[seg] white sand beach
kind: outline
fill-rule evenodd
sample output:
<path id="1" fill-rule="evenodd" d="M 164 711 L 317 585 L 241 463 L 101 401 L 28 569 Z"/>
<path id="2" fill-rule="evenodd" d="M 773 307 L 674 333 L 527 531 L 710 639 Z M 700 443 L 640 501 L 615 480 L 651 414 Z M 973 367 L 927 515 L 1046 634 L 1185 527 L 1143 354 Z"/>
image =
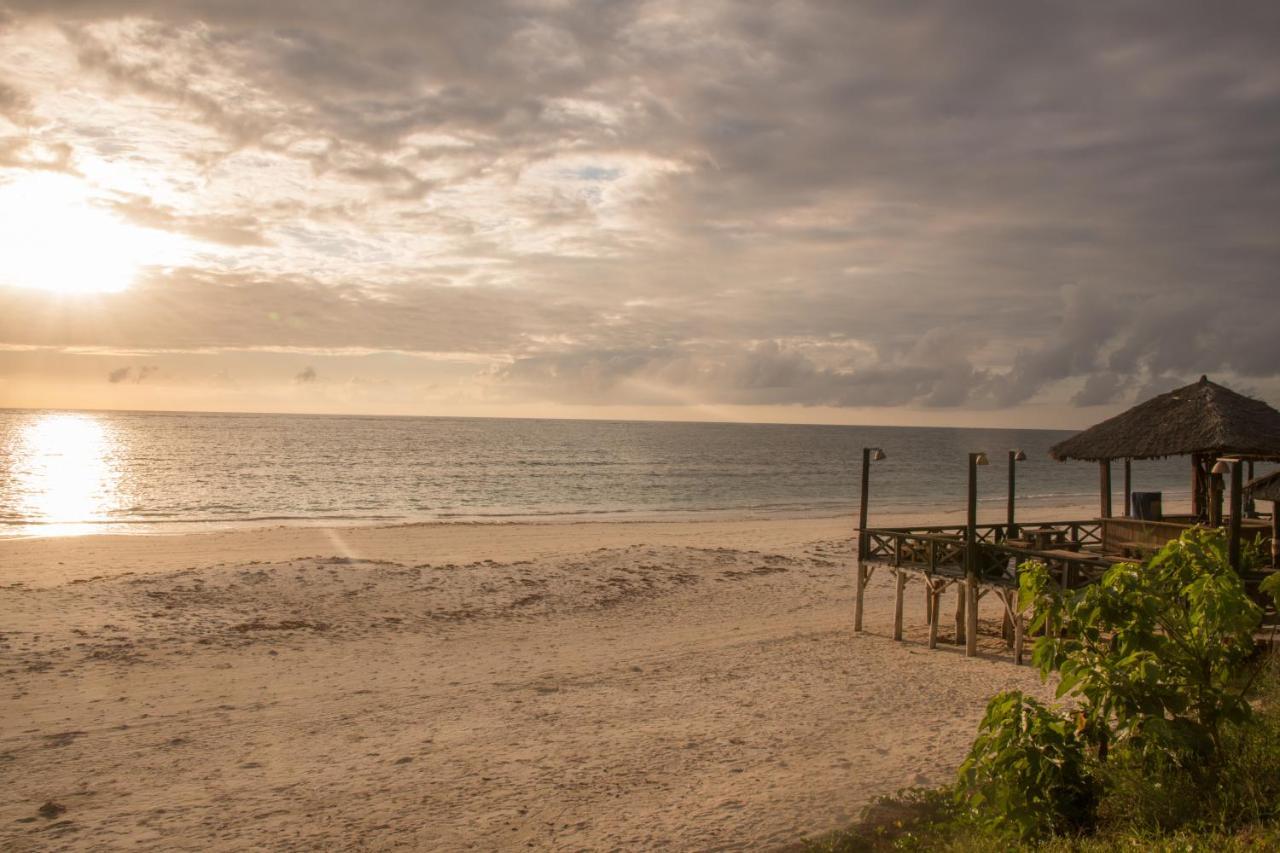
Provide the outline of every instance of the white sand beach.
<path id="1" fill-rule="evenodd" d="M 998 610 L 983 608 L 983 656 L 968 660 L 952 646 L 927 651 L 920 596 L 909 590 L 906 642 L 893 642 L 891 579 L 878 572 L 870 586 L 865 634 L 852 634 L 853 522 L 847 518 L 755 521 L 400 526 L 371 528 L 281 528 L 170 536 L 98 536 L 0 541 L 3 693 L 0 697 L 0 846 L 7 850 L 94 849 L 767 849 L 847 823 L 869 799 L 908 786 L 946 782 L 965 753 L 988 695 L 1007 687 L 1048 693 L 1030 667 L 1014 667 L 996 637 Z"/>

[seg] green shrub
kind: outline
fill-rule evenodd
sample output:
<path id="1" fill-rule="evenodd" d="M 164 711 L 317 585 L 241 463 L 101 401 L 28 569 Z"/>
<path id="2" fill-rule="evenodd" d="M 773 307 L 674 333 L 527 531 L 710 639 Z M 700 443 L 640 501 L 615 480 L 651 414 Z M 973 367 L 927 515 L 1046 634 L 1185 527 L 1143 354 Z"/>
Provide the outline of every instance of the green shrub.
<path id="1" fill-rule="evenodd" d="M 1025 840 L 1056 833 L 1074 832 L 1092 824 L 1095 801 L 1094 782 L 1086 766 L 1086 748 L 1080 734 L 1067 718 L 1017 691 L 998 694 L 990 702 L 967 760 L 961 765 L 957 797 L 975 822 L 995 831 L 1008 831 Z"/>
<path id="2" fill-rule="evenodd" d="M 969 756 L 961 768 L 956 796 L 974 822 L 1028 839 L 1090 830 L 1100 820 L 1158 832 L 1209 816 L 1221 826 L 1271 815 L 1277 787 L 1242 777 L 1269 768 L 1280 726 L 1273 733 L 1255 719 L 1246 694 L 1251 684 L 1248 674 L 1261 613 L 1228 563 L 1223 533 L 1193 528 L 1169 544 L 1143 566 L 1127 563 L 1112 567 L 1099 582 L 1076 591 L 1061 591 L 1040 562 L 1024 564 L 1020 584 L 1019 606 L 1036 608 L 1030 631 L 1039 633 L 1031 658 L 1044 677 L 1058 674 L 1057 697 L 1074 700 L 1066 710 L 1050 709 L 1019 693 L 1001 693 L 990 702 Z"/>
<path id="3" fill-rule="evenodd" d="M 1032 658 L 1045 676 L 1059 674 L 1058 696 L 1076 697 L 1082 732 L 1094 744 L 1102 761 L 1114 748 L 1162 764 L 1170 759 L 1191 771 L 1213 776 L 1220 760 L 1222 724 L 1244 722 L 1250 714 L 1245 673 L 1262 613 L 1226 560 L 1226 539 L 1220 532 L 1192 528 L 1143 565 L 1124 563 L 1111 568 L 1100 582 L 1065 594 L 1051 580 L 1043 564 L 1027 564 L 1021 580 L 1020 602 L 1038 608 L 1031 629 L 1046 631 L 1035 643 Z"/>

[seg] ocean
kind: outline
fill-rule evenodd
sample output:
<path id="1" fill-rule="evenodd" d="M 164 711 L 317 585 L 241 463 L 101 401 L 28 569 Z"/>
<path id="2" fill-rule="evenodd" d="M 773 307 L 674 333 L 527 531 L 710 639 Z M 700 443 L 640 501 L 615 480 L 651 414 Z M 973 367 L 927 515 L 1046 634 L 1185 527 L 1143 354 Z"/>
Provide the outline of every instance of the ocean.
<path id="1" fill-rule="evenodd" d="M 380 417 L 0 410 L 0 536 L 61 535 L 91 532 L 156 532 L 252 525 L 380 522 L 743 517 L 856 514 L 862 446 L 880 446 L 888 457 L 872 465 L 871 515 L 923 510 L 962 520 L 965 503 L 967 451 L 984 450 L 992 463 L 980 469 L 979 494 L 984 505 L 1005 503 L 1007 449 L 1020 447 L 1029 458 L 1018 466 L 1018 502 L 1025 507 L 1095 503 L 1099 483 L 1096 464 L 1052 462 L 1047 449 L 1070 431 L 411 417 Z M 1166 504 L 1188 498 L 1189 463 L 1177 459 L 1134 464 L 1134 489 L 1165 492 Z M 1120 510 L 1121 469 L 1117 464 L 1113 476 Z"/>

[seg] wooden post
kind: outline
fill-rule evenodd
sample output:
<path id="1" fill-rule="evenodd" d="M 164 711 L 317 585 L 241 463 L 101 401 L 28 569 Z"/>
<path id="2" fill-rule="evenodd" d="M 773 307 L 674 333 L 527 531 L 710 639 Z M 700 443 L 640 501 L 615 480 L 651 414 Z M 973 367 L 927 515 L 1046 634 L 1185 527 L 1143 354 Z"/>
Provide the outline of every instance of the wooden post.
<path id="1" fill-rule="evenodd" d="M 1244 506 L 1244 515 L 1248 518 L 1257 518 L 1256 506 L 1252 492 L 1248 492 L 1245 497 Z M 1255 464 L 1253 460 L 1247 461 L 1246 478 L 1246 482 L 1251 482 L 1255 477 Z"/>
<path id="2" fill-rule="evenodd" d="M 1192 462 L 1192 515 L 1198 521 L 1205 517 L 1207 505 L 1204 499 L 1204 478 L 1200 454 L 1193 454 L 1191 458 Z"/>
<path id="3" fill-rule="evenodd" d="M 1228 554 L 1231 567 L 1238 572 L 1240 568 L 1241 532 L 1241 517 L 1243 509 L 1242 480 L 1242 464 L 1240 460 L 1231 461 L 1230 510 Z"/>
<path id="4" fill-rule="evenodd" d="M 1208 475 L 1209 497 L 1209 526 L 1213 528 L 1221 527 L 1223 522 L 1223 489 L 1222 478 L 1220 474 L 1215 474 L 1210 471 Z"/>
<path id="5" fill-rule="evenodd" d="M 1280 501 L 1273 501 L 1272 508 L 1271 555 L 1273 568 L 1280 569 Z"/>
<path id="6" fill-rule="evenodd" d="M 1012 608 L 1012 599 L 1013 591 L 1007 590 L 1002 593 L 1003 611 L 1001 629 L 1001 639 L 1005 641 L 1006 647 L 1010 647 L 1012 643 L 1013 631 L 1011 612 Z"/>
<path id="7" fill-rule="evenodd" d="M 856 576 L 854 631 L 860 633 L 863 629 L 864 595 L 866 583 L 865 574 L 865 563 L 869 555 L 869 546 L 867 539 L 869 480 L 869 470 L 872 448 L 863 447 L 862 457 L 858 542 L 858 554 Z"/>
<path id="8" fill-rule="evenodd" d="M 1015 519 L 1015 490 L 1016 476 L 1015 471 L 1017 450 L 1008 450 L 1008 485 L 1006 531 L 1006 538 L 1012 538 L 1016 536 Z"/>
<path id="9" fill-rule="evenodd" d="M 863 628 L 864 597 L 866 582 L 866 569 L 861 559 L 857 561 L 856 574 L 856 584 L 854 626 L 854 632 L 861 632 Z"/>
<path id="10" fill-rule="evenodd" d="M 955 583 L 956 593 L 955 632 L 955 644 L 959 645 L 965 642 L 966 612 L 966 602 L 967 596 L 965 587 L 962 582 L 958 581 Z"/>
<path id="11" fill-rule="evenodd" d="M 940 603 L 939 599 L 940 595 L 935 581 L 931 579 L 927 580 L 928 588 L 928 593 L 930 597 L 930 609 L 934 616 L 929 625 L 929 631 L 928 648 L 933 649 L 937 648 L 938 628 L 938 620 L 937 615 Z"/>
<path id="12" fill-rule="evenodd" d="M 926 617 L 926 624 L 929 625 L 933 624 L 935 620 L 934 606 L 935 604 L 931 585 L 933 580 L 926 578 L 927 585 L 925 591 Z"/>
<path id="13" fill-rule="evenodd" d="M 1127 458 L 1124 461 L 1123 477 L 1124 489 L 1124 517 L 1128 518 L 1132 516 L 1132 478 L 1131 459 Z"/>
<path id="14" fill-rule="evenodd" d="M 867 557 L 868 547 L 866 540 L 866 532 L 868 521 L 869 471 L 872 448 L 864 447 L 862 453 L 861 481 L 859 519 L 859 560 L 861 561 Z"/>
<path id="15" fill-rule="evenodd" d="M 966 656 L 972 657 L 977 655 L 977 637 L 978 605 L 977 586 L 978 582 L 976 534 L 977 494 L 977 467 L 980 454 L 969 453 L 968 495 L 965 566 L 966 574 L 964 587 L 959 591 L 961 603 L 957 615 L 957 643 L 961 636 L 961 616 L 967 616 L 963 635 L 966 646 Z M 967 610 L 963 603 L 967 597 L 968 605 Z"/>
<path id="16" fill-rule="evenodd" d="M 1015 664 L 1020 665 L 1023 663 L 1025 636 L 1025 626 L 1022 614 L 1018 613 L 1014 619 L 1014 654 Z"/>
<path id="17" fill-rule="evenodd" d="M 1106 518 L 1111 517 L 1112 509 L 1112 497 L 1111 466 L 1110 459 L 1099 462 L 1100 468 L 1100 499 L 1101 517 Z"/>
<path id="18" fill-rule="evenodd" d="M 903 632 L 903 611 L 906 576 L 904 570 L 898 569 L 896 572 L 896 593 L 894 627 L 894 640 L 901 641 Z"/>

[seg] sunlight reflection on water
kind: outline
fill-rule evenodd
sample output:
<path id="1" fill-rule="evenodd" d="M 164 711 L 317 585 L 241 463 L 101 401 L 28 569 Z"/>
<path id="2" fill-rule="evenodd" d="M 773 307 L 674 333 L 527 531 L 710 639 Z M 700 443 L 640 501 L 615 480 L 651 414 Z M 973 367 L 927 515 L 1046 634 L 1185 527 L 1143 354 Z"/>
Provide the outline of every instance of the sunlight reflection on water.
<path id="1" fill-rule="evenodd" d="M 120 480 L 117 442 L 110 426 L 98 417 L 77 413 L 50 413 L 38 416 L 23 424 L 14 437 L 15 446 L 10 449 L 12 483 L 18 512 L 30 523 L 40 524 L 43 535 L 70 535 L 91 532 L 118 507 L 117 487 Z"/>

